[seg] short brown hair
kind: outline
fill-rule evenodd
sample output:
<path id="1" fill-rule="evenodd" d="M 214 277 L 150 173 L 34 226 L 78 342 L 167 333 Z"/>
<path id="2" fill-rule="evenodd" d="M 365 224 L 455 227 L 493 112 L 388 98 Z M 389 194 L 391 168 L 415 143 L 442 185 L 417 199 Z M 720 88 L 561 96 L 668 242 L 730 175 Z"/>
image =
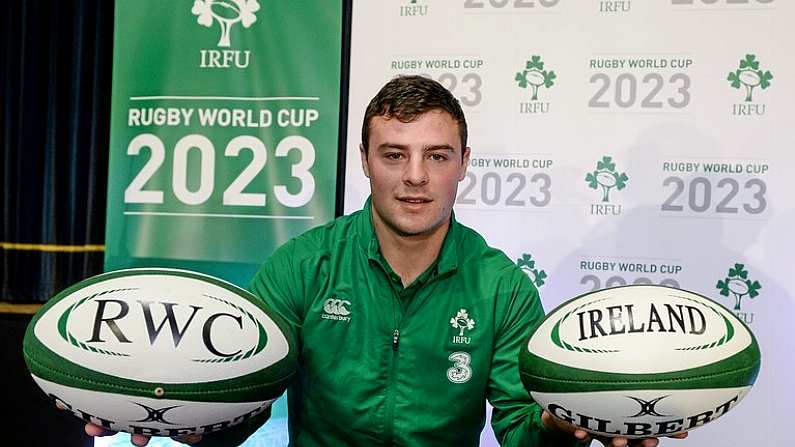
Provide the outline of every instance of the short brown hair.
<path id="1" fill-rule="evenodd" d="M 439 83 L 429 78 L 415 75 L 400 75 L 386 83 L 367 106 L 362 124 L 362 144 L 366 153 L 368 148 L 369 130 L 370 121 L 375 116 L 383 116 L 387 118 L 395 118 L 404 123 L 411 122 L 423 114 L 432 110 L 441 110 L 447 112 L 458 123 L 462 154 L 466 148 L 467 136 L 467 126 L 465 117 L 458 100 L 445 88 Z"/>

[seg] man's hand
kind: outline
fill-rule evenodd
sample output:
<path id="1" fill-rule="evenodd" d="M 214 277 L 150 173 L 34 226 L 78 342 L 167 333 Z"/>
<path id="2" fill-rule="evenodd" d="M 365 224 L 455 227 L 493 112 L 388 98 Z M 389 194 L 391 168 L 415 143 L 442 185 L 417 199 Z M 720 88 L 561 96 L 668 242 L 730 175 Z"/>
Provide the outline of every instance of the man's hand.
<path id="1" fill-rule="evenodd" d="M 623 437 L 613 437 L 591 436 L 589 433 L 553 416 L 548 412 L 545 409 L 542 414 L 542 421 L 546 427 L 572 434 L 579 442 L 585 445 L 589 444 L 594 439 L 599 441 L 606 447 L 657 447 L 660 441 L 656 438 L 635 439 L 631 440 Z M 686 438 L 689 433 L 686 432 L 670 436 L 671 438 L 682 439 Z"/>
<path id="2" fill-rule="evenodd" d="M 88 435 L 96 437 L 113 435 L 117 432 L 110 431 L 105 429 L 104 428 L 94 424 L 89 423 L 85 425 L 85 431 Z M 193 435 L 188 435 L 171 438 L 177 441 L 186 444 L 194 444 L 198 442 L 202 439 L 202 435 L 195 434 Z M 137 434 L 133 434 L 131 437 L 131 444 L 138 446 L 144 446 L 148 444 L 150 437 L 145 435 Z"/>

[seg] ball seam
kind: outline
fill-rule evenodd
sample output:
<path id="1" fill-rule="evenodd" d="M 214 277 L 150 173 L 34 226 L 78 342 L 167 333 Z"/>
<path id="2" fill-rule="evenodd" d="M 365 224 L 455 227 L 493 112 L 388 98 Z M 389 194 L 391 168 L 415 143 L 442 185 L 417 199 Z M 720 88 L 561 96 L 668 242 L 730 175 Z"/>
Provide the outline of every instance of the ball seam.
<path id="1" fill-rule="evenodd" d="M 599 383 L 622 384 L 658 383 L 666 383 L 706 379 L 746 372 L 757 368 L 757 366 L 750 366 L 726 372 L 707 374 L 709 375 L 690 376 L 683 378 L 655 379 L 639 381 L 623 380 L 593 380 L 571 379 L 563 379 L 544 376 L 521 371 L 522 376 L 556 382 L 567 383 Z"/>
<path id="2" fill-rule="evenodd" d="M 136 391 L 151 394 L 151 388 L 139 388 L 120 385 L 94 380 L 88 379 L 55 369 L 51 368 L 27 355 L 29 362 L 49 371 L 54 374 L 77 381 L 82 383 L 106 386 L 110 388 L 122 391 Z M 249 385 L 230 388 L 224 388 L 216 390 L 182 391 L 178 391 L 171 390 L 166 393 L 170 396 L 180 396 L 203 395 L 213 394 L 221 392 L 242 391 L 257 389 L 270 386 L 289 378 L 293 374 L 288 374 L 274 381 L 259 385 Z M 152 383 L 153 386 L 164 386 L 168 388 L 169 384 L 159 383 Z M 32 374 L 38 376 L 43 380 L 48 380 L 36 374 L 31 371 Z M 64 384 L 58 385 L 69 386 Z"/>

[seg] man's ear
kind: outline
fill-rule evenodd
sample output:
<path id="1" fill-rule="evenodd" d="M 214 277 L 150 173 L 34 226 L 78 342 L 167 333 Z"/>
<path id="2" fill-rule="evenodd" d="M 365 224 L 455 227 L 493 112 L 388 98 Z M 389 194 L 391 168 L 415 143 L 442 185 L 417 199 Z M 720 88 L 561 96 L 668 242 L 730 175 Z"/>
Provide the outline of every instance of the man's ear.
<path id="1" fill-rule="evenodd" d="M 362 168 L 364 173 L 367 178 L 370 178 L 369 166 L 368 162 L 369 162 L 366 148 L 364 148 L 363 144 L 359 145 Z"/>
<path id="2" fill-rule="evenodd" d="M 466 175 L 467 169 L 468 166 L 470 161 L 471 149 L 470 147 L 466 147 L 463 151 L 462 164 L 459 180 L 460 181 L 464 179 Z"/>

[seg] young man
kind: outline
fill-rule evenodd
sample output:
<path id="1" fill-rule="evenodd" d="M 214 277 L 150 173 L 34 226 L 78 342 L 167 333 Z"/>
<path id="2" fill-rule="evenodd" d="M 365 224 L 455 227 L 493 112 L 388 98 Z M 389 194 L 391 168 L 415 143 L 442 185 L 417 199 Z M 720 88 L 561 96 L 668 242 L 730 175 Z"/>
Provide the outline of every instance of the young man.
<path id="1" fill-rule="evenodd" d="M 537 292 L 525 274 L 501 252 L 488 246 L 476 232 L 456 222 L 452 212 L 458 183 L 464 178 L 470 155 L 465 117 L 457 100 L 437 82 L 418 76 L 401 76 L 387 83 L 368 105 L 362 129 L 361 162 L 371 186 L 371 196 L 362 210 L 300 235 L 275 252 L 252 281 L 251 290 L 286 319 L 297 331 L 299 342 L 299 370 L 288 392 L 290 439 L 295 446 L 368 446 L 372 445 L 477 446 L 484 423 L 486 399 L 493 405 L 492 426 L 502 446 L 571 446 L 591 442 L 586 433 L 553 418 L 534 403 L 523 388 L 518 373 L 518 352 L 532 329 L 544 316 Z M 263 422 L 259 420 L 204 437 L 198 445 L 238 445 Z M 602 441 L 613 446 L 627 445 L 626 438 Z M 649 439 L 638 445 L 655 446 L 658 440 Z M 96 426 L 88 426 L 89 434 L 99 434 Z M 145 437 L 134 437 L 134 443 L 146 443 Z"/>
<path id="2" fill-rule="evenodd" d="M 484 422 L 486 398 L 494 407 L 492 424 L 503 445 L 565 445 L 575 445 L 574 437 L 546 429 L 541 420 L 541 409 L 530 400 L 519 379 L 517 359 L 520 346 L 543 315 L 536 291 L 527 277 L 502 252 L 489 248 L 478 234 L 456 222 L 452 214 L 458 183 L 464 178 L 470 152 L 466 145 L 466 121 L 457 100 L 437 82 L 421 77 L 399 77 L 386 84 L 367 107 L 362 131 L 361 162 L 371 187 L 371 196 L 362 210 L 301 236 L 286 244 L 266 263 L 252 283 L 252 290 L 298 329 L 301 342 L 298 376 L 288 393 L 290 438 L 298 446 L 392 445 L 445 446 L 477 445 Z M 336 311 L 327 309 L 327 303 L 338 305 Z"/>

